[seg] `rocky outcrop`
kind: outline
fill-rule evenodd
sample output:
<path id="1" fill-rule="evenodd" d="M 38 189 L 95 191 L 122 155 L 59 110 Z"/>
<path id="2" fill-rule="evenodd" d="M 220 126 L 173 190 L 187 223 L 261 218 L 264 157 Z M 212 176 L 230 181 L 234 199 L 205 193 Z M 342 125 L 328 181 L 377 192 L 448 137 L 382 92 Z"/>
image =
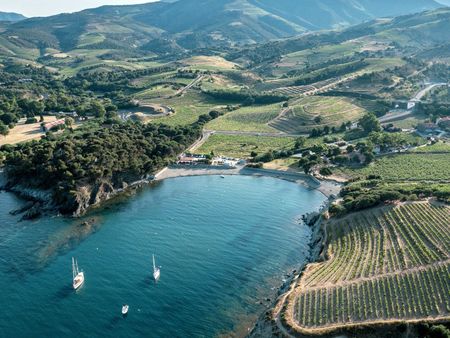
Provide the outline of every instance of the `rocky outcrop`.
<path id="1" fill-rule="evenodd" d="M 104 181 L 95 185 L 83 186 L 79 187 L 75 193 L 75 204 L 76 208 L 74 212 L 73 211 L 73 216 L 78 217 L 83 215 L 90 207 L 98 205 L 107 200 L 108 200 L 117 193 L 117 190 L 113 187 L 111 183 L 107 181 Z"/>

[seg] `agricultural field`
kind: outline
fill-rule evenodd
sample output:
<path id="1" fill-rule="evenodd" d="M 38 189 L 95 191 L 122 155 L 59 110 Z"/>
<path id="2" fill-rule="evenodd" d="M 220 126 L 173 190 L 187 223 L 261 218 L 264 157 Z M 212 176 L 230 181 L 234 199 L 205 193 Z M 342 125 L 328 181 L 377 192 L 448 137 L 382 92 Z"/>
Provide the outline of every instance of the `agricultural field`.
<path id="1" fill-rule="evenodd" d="M 277 117 L 282 109 L 281 104 L 271 104 L 273 105 L 268 105 L 244 107 L 226 114 L 212 121 L 206 125 L 206 129 L 210 130 L 233 131 L 244 131 L 267 132 L 277 132 L 277 130 L 269 126 L 268 123 Z"/>
<path id="2" fill-rule="evenodd" d="M 436 143 L 435 144 L 417 148 L 412 151 L 415 153 L 449 153 L 450 155 L 450 143 L 445 143 L 441 141 Z"/>
<path id="3" fill-rule="evenodd" d="M 243 87 L 242 84 L 239 84 L 232 80 L 228 77 L 224 75 L 220 74 L 212 74 L 212 75 L 204 77 L 204 79 L 200 82 L 200 86 L 202 90 L 208 91 L 219 90 L 227 89 L 238 90 Z"/>
<path id="4" fill-rule="evenodd" d="M 193 92 L 189 92 L 181 96 L 173 97 L 169 99 L 159 98 L 155 98 L 152 103 L 165 105 L 171 107 L 175 110 L 175 114 L 165 117 L 155 119 L 154 122 L 159 123 L 164 123 L 172 126 L 177 125 L 187 125 L 196 122 L 200 115 L 209 113 L 212 110 L 222 110 L 225 104 L 211 99 L 202 94 Z"/>
<path id="5" fill-rule="evenodd" d="M 195 56 L 181 61 L 184 65 L 189 67 L 190 69 L 197 70 L 203 70 L 218 71 L 238 69 L 240 68 L 238 64 L 225 60 L 224 58 L 217 56 Z"/>
<path id="6" fill-rule="evenodd" d="M 355 100 L 343 97 L 312 96 L 306 97 L 297 102 L 287 114 L 271 122 L 270 126 L 281 131 L 293 133 L 308 133 L 314 128 L 322 128 L 325 126 L 334 127 L 339 127 L 343 122 L 354 121 L 358 120 L 367 110 L 357 105 Z"/>
<path id="7" fill-rule="evenodd" d="M 292 70 L 301 69 L 305 68 L 308 65 L 313 65 L 328 61 L 331 59 L 336 59 L 353 55 L 356 52 L 360 50 L 363 45 L 363 43 L 359 41 L 349 41 L 342 44 L 331 45 L 327 45 L 316 48 L 313 48 L 288 54 L 282 57 L 281 61 L 280 61 L 274 65 L 274 76 L 281 76 Z"/>
<path id="8" fill-rule="evenodd" d="M 208 154 L 212 152 L 216 155 L 220 155 L 241 158 L 246 158 L 250 157 L 251 152 L 255 152 L 258 154 L 262 154 L 271 150 L 279 150 L 292 148 L 295 142 L 295 139 L 290 137 L 274 137 L 262 136 L 240 135 L 228 135 L 214 134 L 209 137 L 209 139 L 195 151 L 198 153 Z"/>
<path id="9" fill-rule="evenodd" d="M 423 153 L 407 153 L 391 155 L 379 158 L 373 163 L 365 167 L 356 169 L 344 168 L 340 169 L 341 173 L 352 178 L 363 178 L 369 175 L 375 175 L 380 176 L 385 181 L 450 181 L 450 158 L 449 154 L 428 152 L 424 151 Z M 428 148 L 418 148 L 425 150 Z"/>
<path id="10" fill-rule="evenodd" d="M 153 86 L 136 94 L 135 94 L 134 98 L 145 103 L 150 102 L 154 99 L 166 97 L 170 97 L 176 94 L 178 89 L 173 85 L 169 84 L 163 84 L 159 85 Z"/>
<path id="11" fill-rule="evenodd" d="M 294 325 L 303 330 L 317 333 L 351 325 L 380 322 L 418 320 L 429 320 L 450 317 L 450 207 L 420 202 L 379 208 L 353 214 L 341 219 L 334 219 L 325 224 L 327 236 L 326 261 L 309 265 L 296 288 L 295 298 L 291 298 L 290 308 L 293 312 Z"/>

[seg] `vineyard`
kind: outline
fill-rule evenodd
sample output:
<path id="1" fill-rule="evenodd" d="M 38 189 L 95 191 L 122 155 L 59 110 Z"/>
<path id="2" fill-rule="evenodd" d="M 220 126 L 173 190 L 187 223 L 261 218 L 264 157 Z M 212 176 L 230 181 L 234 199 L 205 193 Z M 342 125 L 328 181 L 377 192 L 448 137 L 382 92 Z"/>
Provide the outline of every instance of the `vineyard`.
<path id="1" fill-rule="evenodd" d="M 298 101 L 291 107 L 291 111 L 270 123 L 271 126 L 281 131 L 289 133 L 308 133 L 314 128 L 322 128 L 326 126 L 333 127 L 339 127 L 343 122 L 356 121 L 365 113 L 365 109 L 357 105 L 355 101 L 351 99 L 328 96 L 309 96 Z"/>
<path id="2" fill-rule="evenodd" d="M 332 221 L 326 226 L 328 240 L 327 261 L 309 265 L 296 288 L 295 301 L 290 303 L 294 318 L 294 326 L 309 332 L 320 332 L 349 325 L 393 321 L 450 318 L 450 208 L 446 206 L 436 206 L 426 203 L 415 203 L 366 211 Z"/>
<path id="3" fill-rule="evenodd" d="M 273 104 L 271 105 L 267 105 L 244 107 L 228 113 L 208 123 L 206 129 L 214 130 L 235 131 L 245 131 L 268 132 L 276 132 L 278 131 L 268 125 L 269 122 L 278 116 L 282 108 L 279 104 Z"/>
<path id="4" fill-rule="evenodd" d="M 450 166 L 450 156 L 446 153 L 438 153 L 426 152 L 428 147 L 419 148 L 422 153 L 412 153 L 396 154 L 379 158 L 375 162 L 368 166 L 356 169 L 343 168 L 342 172 L 351 177 L 365 178 L 369 175 L 378 175 L 387 181 L 439 181 L 446 181 L 450 180 L 450 172 L 448 169 Z"/>
<path id="5" fill-rule="evenodd" d="M 316 89 L 314 86 L 308 85 L 304 85 L 306 86 L 299 86 L 281 87 L 274 90 L 272 91 L 275 93 L 290 96 L 295 96 L 300 95 L 306 92 L 312 91 Z"/>

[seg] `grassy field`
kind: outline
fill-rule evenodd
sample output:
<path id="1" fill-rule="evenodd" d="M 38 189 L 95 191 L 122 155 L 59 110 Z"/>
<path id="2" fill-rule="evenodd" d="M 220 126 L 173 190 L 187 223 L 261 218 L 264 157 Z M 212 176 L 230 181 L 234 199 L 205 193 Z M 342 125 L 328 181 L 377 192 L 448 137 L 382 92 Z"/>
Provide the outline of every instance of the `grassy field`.
<path id="1" fill-rule="evenodd" d="M 354 100 L 347 98 L 340 97 L 314 96 L 310 97 L 306 97 L 293 106 L 290 112 L 283 117 L 271 123 L 271 126 L 279 130 L 287 132 L 308 133 L 314 128 L 323 128 L 324 126 L 335 127 L 341 126 L 342 122 L 354 121 L 360 118 L 367 110 L 355 104 Z"/>
<path id="2" fill-rule="evenodd" d="M 217 56 L 195 56 L 188 59 L 182 60 L 182 63 L 192 69 L 197 70 L 204 70 L 217 71 L 237 69 L 240 67 L 235 63 L 228 61 L 221 57 Z"/>
<path id="3" fill-rule="evenodd" d="M 174 96 L 177 91 L 178 90 L 171 85 L 169 84 L 162 84 L 164 85 L 159 85 L 153 86 L 134 95 L 134 98 L 145 103 L 150 102 L 154 99 L 165 97 Z"/>
<path id="4" fill-rule="evenodd" d="M 450 280 L 449 276 L 450 262 L 450 208 L 445 206 L 433 206 L 427 203 L 415 203 L 369 210 L 330 221 L 326 224 L 327 234 L 327 260 L 321 263 L 309 264 L 298 285 L 289 307 L 293 314 L 294 323 L 302 330 L 319 333 L 331 328 L 335 329 L 349 325 L 389 321 L 425 320 L 450 317 Z"/>
<path id="5" fill-rule="evenodd" d="M 193 92 L 189 92 L 180 97 L 174 97 L 170 99 L 162 99 L 160 98 L 152 100 L 153 103 L 166 105 L 171 107 L 175 110 L 175 114 L 167 117 L 155 119 L 154 122 L 159 123 L 165 123 L 169 125 L 187 125 L 196 122 L 200 115 L 209 113 L 211 110 L 223 108 L 223 103 L 218 102 L 210 99 L 204 95 Z"/>
<path id="6" fill-rule="evenodd" d="M 6 136 L 0 136 L 0 146 L 6 144 L 14 144 L 22 142 L 29 141 L 35 139 L 39 139 L 42 135 L 46 135 L 41 130 L 40 122 L 36 123 L 30 124 L 17 124 L 14 128 L 10 130 L 9 134 Z M 45 122 L 50 122 L 56 120 L 56 116 L 45 116 L 44 119 Z"/>
<path id="7" fill-rule="evenodd" d="M 212 151 L 217 155 L 232 156 L 230 157 L 245 158 L 250 157 L 251 152 L 255 152 L 259 154 L 262 154 L 270 150 L 290 149 L 294 145 L 295 139 L 287 137 L 274 137 L 233 135 L 220 135 L 216 134 L 209 137 L 209 139 L 195 152 L 208 154 Z"/>
<path id="8" fill-rule="evenodd" d="M 273 105 L 258 106 L 244 107 L 234 111 L 230 112 L 207 124 L 206 129 L 214 130 L 235 131 L 245 131 L 268 132 L 276 132 L 276 130 L 267 124 L 276 117 L 282 109 L 280 104 L 271 104 Z"/>
<path id="9" fill-rule="evenodd" d="M 347 176 L 355 178 L 362 178 L 371 175 L 379 175 L 383 180 L 390 181 L 450 181 L 450 158 L 449 154 L 419 153 L 406 153 L 382 157 L 377 159 L 375 162 L 366 167 L 355 169 L 341 169 L 340 171 Z"/>

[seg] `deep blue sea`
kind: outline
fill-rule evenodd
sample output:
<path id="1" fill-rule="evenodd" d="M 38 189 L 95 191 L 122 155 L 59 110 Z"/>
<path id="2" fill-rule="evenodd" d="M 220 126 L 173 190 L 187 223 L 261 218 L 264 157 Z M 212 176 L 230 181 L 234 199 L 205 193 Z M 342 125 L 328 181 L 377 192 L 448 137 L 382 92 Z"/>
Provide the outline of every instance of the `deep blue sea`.
<path id="1" fill-rule="evenodd" d="M 310 229 L 299 220 L 301 215 L 316 209 L 326 200 L 322 194 L 293 183 L 272 178 L 200 176 L 167 180 L 141 190 L 134 195 L 92 213 L 82 220 L 57 217 L 44 217 L 34 221 L 19 221 L 20 216 L 10 216 L 9 211 L 17 209 L 23 202 L 10 193 L 0 192 L 0 337 L 216 337 L 222 335 L 242 336 L 268 304 L 266 298 L 272 299 L 286 274 L 299 266 L 307 257 Z M 85 272 L 85 285 L 76 292 L 71 287 L 72 277 L 71 256 L 77 257 L 80 268 Z M 156 254 L 157 264 L 161 266 L 161 280 L 155 284 L 152 279 L 152 253 Z M 124 302 L 130 305 L 129 317 L 121 318 L 121 307 Z M 94 226 L 81 226 L 84 219 L 93 220 Z"/>

